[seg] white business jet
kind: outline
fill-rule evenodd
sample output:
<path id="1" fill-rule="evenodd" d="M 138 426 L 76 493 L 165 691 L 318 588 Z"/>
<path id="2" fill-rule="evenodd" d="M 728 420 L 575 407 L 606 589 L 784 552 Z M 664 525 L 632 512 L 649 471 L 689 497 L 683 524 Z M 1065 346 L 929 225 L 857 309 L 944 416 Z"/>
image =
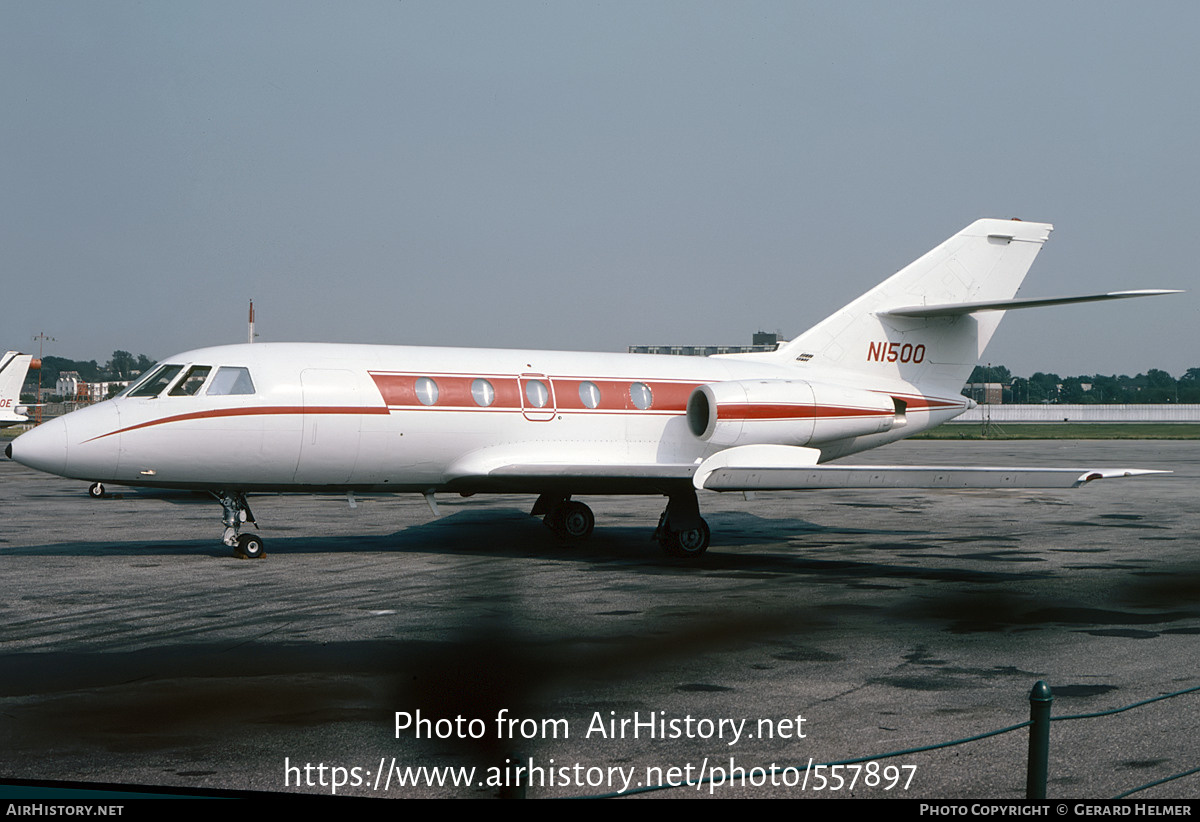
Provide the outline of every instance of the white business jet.
<path id="1" fill-rule="evenodd" d="M 0 361 L 0 428 L 29 421 L 24 407 L 20 406 L 20 392 L 28 372 L 33 362 L 32 355 L 8 350 Z"/>
<path id="2" fill-rule="evenodd" d="M 1170 293 L 1145 291 L 1044 299 L 1013 299 L 1052 226 L 991 218 L 974 223 L 811 329 L 773 352 L 700 358 L 627 354 L 293 343 L 238 345 L 192 350 L 167 359 L 115 398 L 53 420 L 15 439 L 6 453 L 20 463 L 57 475 L 96 482 L 92 492 L 102 496 L 104 483 L 208 491 L 223 505 L 224 542 L 242 556 L 262 556 L 262 538 L 240 529 L 253 519 L 245 494 L 256 490 L 347 493 L 421 492 L 436 512 L 435 492 L 538 494 L 532 512 L 565 538 L 585 538 L 595 525 L 591 509 L 572 497 L 587 494 L 658 494 L 669 499 L 654 535 L 669 554 L 693 558 L 706 551 L 711 534 L 699 511 L 696 492 L 831 488 L 908 488 L 1073 487 L 1094 479 L 1156 472 L 1127 469 L 1089 469 L 837 466 L 825 463 L 921 432 L 953 418 L 974 404 L 959 392 L 1007 309 Z"/>

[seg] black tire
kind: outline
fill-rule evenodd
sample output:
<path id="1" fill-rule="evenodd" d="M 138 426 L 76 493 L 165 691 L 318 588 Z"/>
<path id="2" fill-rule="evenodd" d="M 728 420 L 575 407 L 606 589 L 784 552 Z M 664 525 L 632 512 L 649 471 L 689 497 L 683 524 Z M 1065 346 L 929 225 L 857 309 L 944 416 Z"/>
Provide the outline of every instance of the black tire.
<path id="1" fill-rule="evenodd" d="M 666 525 L 667 514 L 665 510 L 661 515 L 657 526 L 652 536 L 652 538 L 666 554 L 671 555 L 670 546 L 671 540 Z"/>
<path id="2" fill-rule="evenodd" d="M 556 506 L 543 517 L 543 522 L 545 526 L 557 535 L 562 535 L 564 532 L 564 524 L 566 505 L 561 504 Z"/>
<path id="3" fill-rule="evenodd" d="M 699 528 L 673 532 L 668 537 L 663 547 L 669 555 L 684 558 L 695 558 L 704 554 L 710 543 L 710 529 L 705 521 L 701 519 Z"/>
<path id="4" fill-rule="evenodd" d="M 106 497 L 106 491 L 102 483 L 94 482 L 88 489 L 89 496 L 94 499 L 100 499 Z"/>
<path id="5" fill-rule="evenodd" d="M 575 501 L 569 501 L 563 507 L 560 523 L 561 532 L 566 538 L 574 540 L 584 539 L 592 533 L 594 526 L 594 514 L 586 504 Z"/>
<path id="6" fill-rule="evenodd" d="M 235 549 L 235 556 L 247 559 L 259 559 L 265 556 L 264 545 L 262 539 L 256 534 L 248 533 L 239 535 Z"/>

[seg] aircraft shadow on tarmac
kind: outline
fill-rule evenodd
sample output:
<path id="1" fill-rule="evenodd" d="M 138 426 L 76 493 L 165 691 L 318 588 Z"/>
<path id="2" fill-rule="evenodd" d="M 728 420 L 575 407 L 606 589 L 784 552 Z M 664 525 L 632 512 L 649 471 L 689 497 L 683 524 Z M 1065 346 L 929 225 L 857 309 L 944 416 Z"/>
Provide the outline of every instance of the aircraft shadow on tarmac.
<path id="1" fill-rule="evenodd" d="M 959 558 L 974 566 L 982 562 L 1029 562 L 1019 552 L 995 550 L 962 554 L 940 543 L 936 531 L 821 526 L 802 519 L 761 518 L 748 513 L 722 512 L 709 516 L 718 537 L 708 553 L 696 560 L 666 557 L 649 537 L 646 526 L 601 525 L 586 542 L 574 543 L 559 539 L 535 519 L 518 510 L 490 508 L 486 510 L 462 510 L 385 535 L 331 536 L 286 536 L 301 526 L 275 525 L 265 516 L 262 529 L 267 542 L 267 562 L 285 561 L 289 554 L 437 554 L 505 558 L 551 559 L 607 567 L 626 565 L 632 573 L 717 574 L 812 577 L 858 585 L 893 584 L 902 579 L 984 583 L 999 583 L 1046 578 L 1047 572 L 932 566 L 927 563 L 910 564 L 932 548 L 937 559 L 954 561 Z M 126 556 L 135 557 L 205 555 L 215 558 L 232 557 L 231 549 L 213 540 L 164 540 L 154 541 L 76 541 L 7 548 L 4 553 L 14 556 Z M 910 563 L 876 561 L 880 554 L 903 557 Z"/>
<path id="2" fill-rule="evenodd" d="M 434 641 L 395 639 L 273 643 L 183 642 L 123 652 L 61 652 L 0 655 L 6 672 L 3 695 L 40 695 L 12 718 L 5 734 L 12 750 L 40 754 L 47 746 L 68 745 L 104 752 L 117 743 L 126 754 L 201 745 L 212 739 L 236 739 L 250 727 L 255 735 L 285 733 L 320 722 L 361 725 L 380 744 L 395 745 L 377 719 L 380 709 L 404 705 L 430 716 L 495 716 L 502 708 L 517 716 L 549 716 L 562 711 L 560 699 L 575 692 L 580 682 L 592 687 L 679 672 L 674 691 L 728 690 L 720 673 L 695 681 L 689 662 L 712 659 L 715 651 L 761 648 L 760 664 L 783 664 L 797 669 L 843 664 L 839 655 L 821 647 L 826 627 L 842 632 L 838 618 L 815 608 L 776 609 L 753 613 L 690 615 L 665 625 L 660 614 L 642 613 L 621 619 L 619 633 L 602 642 L 555 644 L 555 653 L 546 653 L 547 636 L 522 630 L 516 602 L 489 603 L 489 621 Z M 1053 622 L 1073 630 L 1128 623 L 1133 614 L 1067 606 L 1047 613 L 1055 598 L 997 592 L 989 596 L 935 596 L 910 614 L 913 621 L 942 620 L 960 632 L 1017 629 Z M 967 666 L 919 647 L 906 653 L 907 668 L 872 678 L 869 683 L 907 691 L 971 690 L 1003 677 L 1023 682 L 1038 674 L 1015 667 Z M 483 740 L 438 741 L 438 754 L 490 765 L 514 753 L 490 735 Z M 1086 699 L 1117 690 L 1117 685 L 1090 683 L 1055 685 L 1055 696 Z M 228 691 L 249 682 L 271 691 L 272 699 L 230 700 Z M 363 677 L 382 678 L 384 689 L 363 688 Z M 1142 614 L 1142 620 L 1173 617 Z"/>
<path id="3" fill-rule="evenodd" d="M 1 695 L 39 695 L 6 725 L 5 736 L 11 750 L 39 755 L 56 746 L 108 751 L 116 743 L 125 754 L 212 745 L 211 740 L 242 740 L 250 727 L 254 735 L 285 733 L 317 723 L 359 724 L 370 740 L 395 746 L 379 716 L 402 704 L 430 716 L 496 716 L 502 708 L 517 716 L 547 716 L 560 709 L 552 700 L 576 692 L 576 684 L 621 683 L 692 660 L 709 658 L 717 650 L 743 648 L 747 642 L 766 641 L 814 624 L 800 612 L 693 618 L 666 630 L 642 631 L 601 643 L 568 643 L 547 654 L 545 636 L 526 634 L 503 613 L 493 615 L 487 624 L 431 642 L 401 639 L 276 644 L 180 643 L 125 652 L 63 652 L 0 655 L 8 672 Z M 514 753 L 490 733 L 480 740 L 452 738 L 438 742 L 438 757 L 459 756 L 489 766 Z M 246 682 L 270 689 L 271 699 L 229 699 L 229 688 L 246 688 Z M 684 681 L 677 690 L 725 690 L 711 683 Z M 383 680 L 384 688 L 363 687 L 364 677 Z"/>

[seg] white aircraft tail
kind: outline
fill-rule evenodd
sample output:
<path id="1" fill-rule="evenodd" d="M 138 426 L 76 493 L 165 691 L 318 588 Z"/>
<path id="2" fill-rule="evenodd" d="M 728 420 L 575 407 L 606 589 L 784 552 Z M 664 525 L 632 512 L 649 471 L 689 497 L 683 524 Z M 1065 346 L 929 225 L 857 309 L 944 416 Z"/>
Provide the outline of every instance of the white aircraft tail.
<path id="1" fill-rule="evenodd" d="M 17 408 L 20 401 L 20 392 L 32 360 L 32 355 L 24 354 L 14 351 L 8 351 L 0 361 L 0 424 L 12 424 L 26 421 L 26 416 L 17 413 Z"/>
<path id="2" fill-rule="evenodd" d="M 1002 319 L 1004 308 L 1019 307 L 1010 303 L 1053 227 L 1049 224 L 995 219 L 978 220 L 772 354 L 779 359 L 860 374 L 873 379 L 899 379 L 924 387 L 959 392 Z M 938 305 L 943 311 L 935 315 L 923 308 Z M 893 309 L 909 309 L 905 315 L 888 313 Z"/>

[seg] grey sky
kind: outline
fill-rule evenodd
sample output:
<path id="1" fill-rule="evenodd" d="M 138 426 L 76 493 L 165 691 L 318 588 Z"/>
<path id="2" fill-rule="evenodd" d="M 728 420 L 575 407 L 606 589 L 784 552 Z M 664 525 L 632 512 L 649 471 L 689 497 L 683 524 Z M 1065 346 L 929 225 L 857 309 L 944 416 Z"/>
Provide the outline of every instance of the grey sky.
<path id="1" fill-rule="evenodd" d="M 4 270 L 2 346 L 30 350 L 40 330 L 58 338 L 46 353 L 103 361 L 118 347 L 159 358 L 190 347 L 244 341 L 247 300 L 255 299 L 261 339 L 621 350 L 630 343 L 743 343 L 758 328 L 795 335 L 978 217 L 1019 217 L 1057 225 L 1021 295 L 1044 296 L 1133 288 L 1197 286 L 1195 249 L 1200 219 L 1200 3 L 355 2 L 0 2 L 0 239 Z M 1197 296 L 1189 295 L 1009 313 L 986 357 L 1020 372 L 1134 373 L 1158 366 L 1177 375 L 1200 363 Z"/>

